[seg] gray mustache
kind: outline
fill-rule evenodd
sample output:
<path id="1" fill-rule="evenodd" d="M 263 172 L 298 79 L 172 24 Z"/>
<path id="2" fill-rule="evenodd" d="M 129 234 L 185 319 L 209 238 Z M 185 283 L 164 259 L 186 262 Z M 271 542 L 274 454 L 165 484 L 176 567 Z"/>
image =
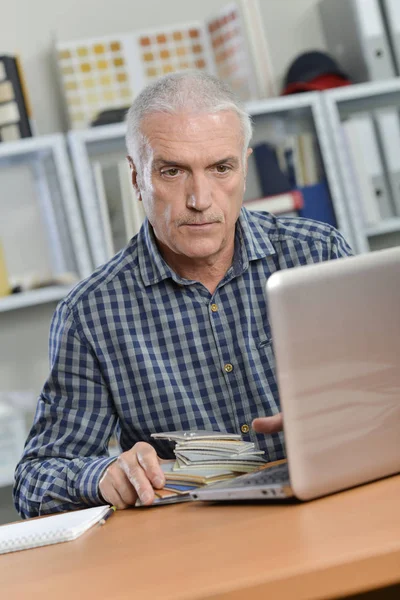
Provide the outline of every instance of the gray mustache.
<path id="1" fill-rule="evenodd" d="M 188 218 L 178 220 L 177 223 L 178 226 L 185 225 L 200 225 L 214 223 L 219 223 L 223 221 L 222 217 L 211 217 L 207 219 L 204 219 L 200 221 L 196 219 L 186 219 Z"/>

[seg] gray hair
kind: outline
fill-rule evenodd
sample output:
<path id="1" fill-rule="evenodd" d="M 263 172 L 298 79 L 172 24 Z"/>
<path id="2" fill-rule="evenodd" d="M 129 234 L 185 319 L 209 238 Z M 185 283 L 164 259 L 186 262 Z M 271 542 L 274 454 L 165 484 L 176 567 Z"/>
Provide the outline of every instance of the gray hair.
<path id="1" fill-rule="evenodd" d="M 147 141 L 141 131 L 141 125 L 144 118 L 149 114 L 159 112 L 170 114 L 175 114 L 181 111 L 189 110 L 198 113 L 214 113 L 230 110 L 236 112 L 239 118 L 242 130 L 244 148 L 243 153 L 244 158 L 252 136 L 252 122 L 242 103 L 226 83 L 214 76 L 202 71 L 182 71 L 164 76 L 147 86 L 135 99 L 127 114 L 127 127 L 126 142 L 128 153 L 132 158 L 137 168 L 142 168 L 143 162 L 148 151 Z"/>

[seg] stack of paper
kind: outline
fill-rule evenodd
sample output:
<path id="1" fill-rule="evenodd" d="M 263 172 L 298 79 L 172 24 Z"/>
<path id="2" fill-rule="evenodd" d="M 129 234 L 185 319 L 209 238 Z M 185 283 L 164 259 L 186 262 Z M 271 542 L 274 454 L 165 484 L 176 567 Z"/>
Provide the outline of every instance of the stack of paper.
<path id="1" fill-rule="evenodd" d="M 185 501 L 190 500 L 189 492 L 199 487 L 212 483 L 224 480 L 235 476 L 239 473 L 234 473 L 228 470 L 224 471 L 222 469 L 206 467 L 198 469 L 194 473 L 191 468 L 183 468 L 175 471 L 175 461 L 168 461 L 161 465 L 165 475 L 166 482 L 164 487 L 160 490 L 154 490 L 156 498 L 153 504 L 165 504 Z M 140 506 L 140 500 L 135 505 Z"/>
<path id="2" fill-rule="evenodd" d="M 252 471 L 264 465 L 266 461 L 262 456 L 265 452 L 256 450 L 253 442 L 244 442 L 239 434 L 232 434 L 209 431 L 177 431 L 152 434 L 154 439 L 163 439 L 176 442 L 174 452 L 177 460 L 163 463 L 162 467 L 165 474 L 166 484 L 162 490 L 155 490 L 156 498 L 154 504 L 162 504 L 189 500 L 189 492 L 198 487 L 231 478 L 243 473 Z"/>
<path id="3" fill-rule="evenodd" d="M 104 505 L 75 511 L 52 515 L 39 519 L 31 519 L 21 522 L 4 525 L 0 527 L 0 554 L 44 546 L 73 540 L 79 537 L 89 529 L 97 524 L 102 524 L 115 512 L 116 508 L 109 505 Z"/>

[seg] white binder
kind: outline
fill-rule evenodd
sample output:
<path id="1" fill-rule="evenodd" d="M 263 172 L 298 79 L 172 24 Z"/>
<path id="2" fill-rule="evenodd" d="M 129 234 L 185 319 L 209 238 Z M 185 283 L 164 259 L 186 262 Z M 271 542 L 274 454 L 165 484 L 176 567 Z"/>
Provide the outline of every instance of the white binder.
<path id="1" fill-rule="evenodd" d="M 399 0 L 381 0 L 381 5 L 389 42 L 392 53 L 397 75 L 400 75 L 400 4 Z"/>
<path id="2" fill-rule="evenodd" d="M 389 190 L 382 159 L 372 116 L 370 113 L 361 113 L 350 118 L 355 120 L 357 124 L 359 138 L 362 155 L 367 173 L 371 183 L 376 198 L 378 203 L 381 219 L 386 219 L 393 216 L 393 209 L 391 203 Z"/>
<path id="3" fill-rule="evenodd" d="M 387 36 L 379 0 L 320 0 L 319 6 L 321 19 L 329 53 L 336 59 L 339 65 L 350 77 L 355 82 L 387 79 L 396 76 L 395 68 Z"/>
<path id="4" fill-rule="evenodd" d="M 387 182 L 376 136 L 372 116 L 368 113 L 360 113 L 351 117 L 344 125 L 355 172 L 361 189 L 361 200 L 365 217 L 366 225 L 373 225 L 382 220 L 393 216 Z"/>
<path id="5" fill-rule="evenodd" d="M 107 197 L 103 177 L 103 167 L 100 161 L 94 161 L 92 164 L 94 180 L 97 194 L 97 197 L 101 219 L 104 238 L 104 243 L 106 250 L 108 259 L 112 258 L 115 253 L 109 210 Z"/>
<path id="6" fill-rule="evenodd" d="M 351 173 L 352 197 L 346 200 L 359 207 L 361 213 L 364 226 L 373 226 L 380 222 L 381 218 L 378 203 L 376 197 L 366 170 L 362 154 L 356 121 L 348 121 L 342 122 L 342 129 L 344 141 L 344 145 L 345 159 Z"/>
<path id="7" fill-rule="evenodd" d="M 59 202 L 54 202 L 54 189 L 52 190 L 46 173 L 46 169 L 42 159 L 32 160 L 32 170 L 35 186 L 38 192 L 37 196 L 44 228 L 46 233 L 52 270 L 54 274 L 59 275 L 70 271 L 71 259 L 67 255 L 68 249 L 65 242 L 65 237 L 66 229 L 62 227 L 63 220 L 62 207 Z M 57 200 L 60 201 L 59 195 Z"/>
<path id="8" fill-rule="evenodd" d="M 376 110 L 374 115 L 376 123 L 379 141 L 387 173 L 389 187 L 392 197 L 394 212 L 398 216 L 400 216 L 400 123 L 398 111 L 394 108 Z"/>

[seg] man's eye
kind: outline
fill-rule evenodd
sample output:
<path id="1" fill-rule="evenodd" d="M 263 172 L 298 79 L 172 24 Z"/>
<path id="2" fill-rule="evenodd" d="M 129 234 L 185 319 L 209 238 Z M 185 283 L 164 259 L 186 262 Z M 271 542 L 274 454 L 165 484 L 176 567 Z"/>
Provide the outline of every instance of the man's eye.
<path id="1" fill-rule="evenodd" d="M 170 168 L 170 169 L 163 171 L 162 174 L 165 175 L 172 177 L 176 177 L 178 175 L 179 171 L 179 169 L 177 168 Z"/>
<path id="2" fill-rule="evenodd" d="M 218 165 L 216 168 L 218 173 L 226 173 L 229 169 L 230 168 L 226 165 Z"/>

